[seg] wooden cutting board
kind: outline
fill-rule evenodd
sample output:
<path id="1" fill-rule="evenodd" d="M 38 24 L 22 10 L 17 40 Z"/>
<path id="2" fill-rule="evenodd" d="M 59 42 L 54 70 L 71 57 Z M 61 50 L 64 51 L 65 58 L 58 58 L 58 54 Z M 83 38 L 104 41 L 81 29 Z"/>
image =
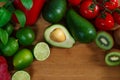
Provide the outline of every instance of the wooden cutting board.
<path id="1" fill-rule="evenodd" d="M 95 43 L 94 42 L 89 44 L 84 44 L 77 42 L 76 43 L 72 48 L 68 49 L 59 48 L 53 47 L 50 48 L 51 52 L 50 57 L 46 60 L 42 62 L 36 60 L 25 70 L 28 71 L 31 76 L 31 80 L 119 80 L 120 78 L 120 67 L 108 67 L 104 62 L 105 51 L 104 51 L 97 47 Z M 45 28 L 49 26 L 51 24 L 47 22 L 41 17 L 43 16 L 40 16 L 35 25 L 32 27 L 35 31 L 37 37 L 36 38 L 35 43 L 42 41 L 44 41 L 43 35 Z"/>
<path id="2" fill-rule="evenodd" d="M 26 69 L 30 74 L 31 76 L 31 80 L 119 80 L 120 78 L 120 67 L 108 67 L 104 62 L 105 51 L 104 51 L 97 47 L 95 43 L 94 42 L 89 44 L 84 44 L 77 42 L 76 43 L 72 48 L 68 49 L 59 48 L 53 47 L 50 48 L 51 52 L 50 57 L 46 60 L 42 62 L 38 61 L 35 60 L 31 65 L 30 67 Z M 37 37 L 36 36 L 36 41 L 35 43 L 42 41 L 44 41 L 43 35 L 45 28 L 49 26 L 50 24 L 43 19 L 41 15 L 40 17 L 35 25 L 35 26 L 31 27 L 35 30 Z"/>

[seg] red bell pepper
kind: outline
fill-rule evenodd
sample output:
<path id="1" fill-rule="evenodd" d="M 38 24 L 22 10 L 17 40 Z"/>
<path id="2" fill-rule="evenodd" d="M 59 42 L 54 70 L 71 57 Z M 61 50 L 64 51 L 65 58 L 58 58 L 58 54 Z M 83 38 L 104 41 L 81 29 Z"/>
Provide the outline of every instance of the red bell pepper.
<path id="1" fill-rule="evenodd" d="M 42 8 L 44 4 L 46 1 L 47 0 L 33 0 L 33 4 L 31 9 L 29 10 L 24 7 L 21 2 L 21 0 L 14 0 L 13 5 L 14 3 L 15 8 L 20 10 L 24 12 L 26 17 L 26 25 L 31 25 L 35 24 L 35 23 L 39 16 Z M 17 18 L 14 16 L 13 21 L 18 22 Z"/>

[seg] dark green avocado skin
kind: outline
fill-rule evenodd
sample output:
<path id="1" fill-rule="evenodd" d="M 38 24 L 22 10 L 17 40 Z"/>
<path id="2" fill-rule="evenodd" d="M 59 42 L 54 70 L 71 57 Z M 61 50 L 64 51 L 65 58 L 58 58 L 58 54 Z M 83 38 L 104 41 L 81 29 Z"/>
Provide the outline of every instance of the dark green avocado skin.
<path id="1" fill-rule="evenodd" d="M 77 40 L 80 42 L 85 43 L 89 43 L 93 41 L 94 39 L 95 41 L 96 35 L 96 30 L 92 23 L 91 23 L 86 19 L 82 17 L 72 9 L 69 9 L 67 12 L 66 17 L 67 27 L 76 41 Z"/>
<path id="2" fill-rule="evenodd" d="M 48 0 L 48 1 L 44 6 L 42 12 L 43 18 L 47 21 L 51 23 L 56 23 L 60 21 L 63 17 L 65 14 L 67 8 L 67 4 L 66 0 Z"/>

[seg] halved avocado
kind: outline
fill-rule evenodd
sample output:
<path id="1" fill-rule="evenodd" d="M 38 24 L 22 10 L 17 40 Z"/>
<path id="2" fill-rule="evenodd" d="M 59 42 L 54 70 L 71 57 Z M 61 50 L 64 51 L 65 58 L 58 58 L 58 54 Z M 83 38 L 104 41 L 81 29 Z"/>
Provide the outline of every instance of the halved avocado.
<path id="1" fill-rule="evenodd" d="M 47 42 L 51 45 L 58 47 L 65 48 L 71 48 L 75 42 L 75 41 L 72 36 L 71 36 L 69 32 L 65 27 L 66 26 L 64 26 L 60 24 L 56 24 L 52 25 L 47 28 L 46 29 L 44 33 L 44 37 Z"/>

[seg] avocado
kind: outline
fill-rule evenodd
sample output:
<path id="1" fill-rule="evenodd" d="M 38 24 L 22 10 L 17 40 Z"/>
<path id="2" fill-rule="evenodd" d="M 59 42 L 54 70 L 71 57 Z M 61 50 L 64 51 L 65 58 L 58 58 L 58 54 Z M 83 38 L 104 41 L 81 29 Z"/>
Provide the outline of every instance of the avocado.
<path id="1" fill-rule="evenodd" d="M 78 40 L 80 42 L 85 43 L 89 43 L 93 41 L 95 39 L 96 35 L 96 30 L 92 23 L 90 22 L 86 19 L 79 15 L 75 10 L 71 9 L 70 8 L 67 12 L 66 17 L 66 22 L 68 26 L 67 27 L 71 33 L 74 39 Z"/>
<path id="2" fill-rule="evenodd" d="M 65 0 L 48 0 L 48 3 L 47 1 L 43 8 L 42 12 L 43 18 L 47 21 L 51 23 L 56 23 L 60 21 L 64 16 L 67 9 L 67 1 Z"/>
<path id="3" fill-rule="evenodd" d="M 55 46 L 56 47 L 67 48 L 71 48 L 75 42 L 75 41 L 68 31 L 65 27 L 64 25 L 60 24 L 54 24 L 50 26 L 45 29 L 44 33 L 44 37 L 47 42 L 51 45 Z"/>

